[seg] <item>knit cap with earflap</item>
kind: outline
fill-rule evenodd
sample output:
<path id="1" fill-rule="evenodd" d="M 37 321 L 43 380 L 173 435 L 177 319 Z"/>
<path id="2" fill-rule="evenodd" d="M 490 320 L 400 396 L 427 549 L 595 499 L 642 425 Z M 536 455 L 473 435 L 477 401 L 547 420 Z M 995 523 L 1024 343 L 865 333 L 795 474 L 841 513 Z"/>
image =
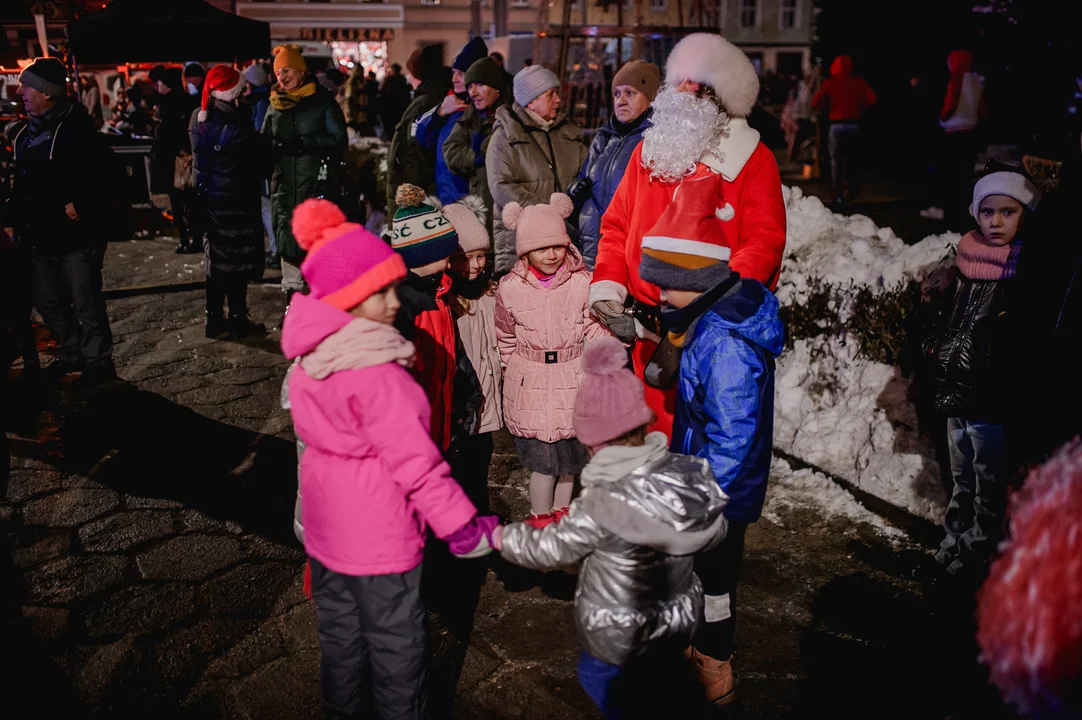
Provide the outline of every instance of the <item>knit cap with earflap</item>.
<path id="1" fill-rule="evenodd" d="M 403 258 L 362 226 L 347 221 L 346 216 L 338 206 L 324 199 L 310 199 L 301 203 L 294 211 L 291 223 L 298 244 L 308 252 L 300 270 L 310 287 L 309 296 L 345 311 L 352 309 L 383 288 L 406 277 L 407 271 Z"/>
<path id="2" fill-rule="evenodd" d="M 303 73 L 308 71 L 306 62 L 302 55 L 302 49 L 299 45 L 293 44 L 285 44 L 287 45 L 276 46 L 272 51 L 274 55 L 273 68 L 275 72 L 284 68 L 291 68 Z"/>
<path id="3" fill-rule="evenodd" d="M 597 447 L 653 422 L 656 417 L 646 402 L 643 382 L 627 366 L 627 351 L 616 338 L 602 337 L 588 342 L 583 357 L 583 369 L 586 375 L 576 395 L 573 417 L 573 428 L 578 439 L 589 447 Z"/>
<path id="4" fill-rule="evenodd" d="M 733 207 L 721 198 L 723 185 L 721 175 L 709 173 L 686 179 L 678 186 L 673 199 L 656 223 L 642 239 L 641 278 L 662 288 L 705 292 L 726 280 L 730 274 L 729 262 L 731 251 L 725 223 L 735 215 Z"/>
<path id="5" fill-rule="evenodd" d="M 202 122 L 207 119 L 211 98 L 227 102 L 231 102 L 240 97 L 246 87 L 246 81 L 243 75 L 234 68 L 227 65 L 216 65 L 207 73 L 202 91 L 201 109 L 198 114 L 198 121 Z"/>
<path id="6" fill-rule="evenodd" d="M 442 211 L 442 205 L 438 199 L 426 195 L 423 189 L 409 183 L 400 185 L 396 192 L 395 201 L 397 208 L 393 219 L 391 245 L 403 258 L 410 269 L 419 268 L 450 257 L 456 250 L 459 240 L 455 228 Z"/>
<path id="7" fill-rule="evenodd" d="M 574 208 L 573 203 L 569 197 L 562 193 L 552 193 L 549 204 L 534 205 L 524 208 L 515 201 L 504 206 L 502 214 L 503 224 L 507 229 L 516 231 L 516 254 L 522 257 L 533 251 L 550 247 L 569 246 L 571 242 L 564 220 L 570 216 Z"/>

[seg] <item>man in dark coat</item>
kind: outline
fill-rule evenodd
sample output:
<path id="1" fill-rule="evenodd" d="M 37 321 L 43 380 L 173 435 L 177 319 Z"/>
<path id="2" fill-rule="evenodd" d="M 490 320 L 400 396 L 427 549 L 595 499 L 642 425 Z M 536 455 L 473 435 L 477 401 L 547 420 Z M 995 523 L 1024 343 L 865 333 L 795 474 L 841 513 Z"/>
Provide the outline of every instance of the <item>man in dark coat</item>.
<path id="1" fill-rule="evenodd" d="M 205 81 L 202 107 L 191 119 L 190 131 L 196 190 L 199 196 L 199 206 L 205 217 L 206 236 L 205 251 L 206 273 L 206 337 L 217 338 L 229 331 L 235 338 L 265 332 L 265 325 L 252 323 L 249 318 L 246 296 L 248 282 L 262 278 L 264 265 L 263 250 L 263 233 L 260 198 L 263 177 L 261 157 L 263 144 L 252 123 L 251 108 L 238 102 L 246 86 L 245 78 L 231 66 L 219 65 L 211 69 Z M 227 323 L 223 311 L 226 300 L 229 305 L 229 318 Z"/>
<path id="2" fill-rule="evenodd" d="M 392 140 L 395 129 L 410 102 L 411 90 L 402 72 L 402 67 L 396 62 L 391 67 L 384 79 L 379 91 L 379 98 L 380 120 L 382 126 L 381 137 L 385 140 Z"/>
<path id="3" fill-rule="evenodd" d="M 415 125 L 423 115 L 441 103 L 452 87 L 450 69 L 442 66 L 440 46 L 431 45 L 414 52 L 407 64 L 414 88 L 414 99 L 407 108 L 395 129 L 388 155 L 387 184 L 387 216 L 393 216 L 395 209 L 395 196 L 397 188 L 405 182 L 422 188 L 430 195 L 436 195 L 436 161 L 435 148 L 425 151 L 416 138 Z"/>
<path id="4" fill-rule="evenodd" d="M 345 118 L 333 95 L 317 83 L 307 72 L 307 65 L 296 45 L 275 47 L 274 71 L 278 82 L 273 86 L 262 132 L 264 141 L 269 144 L 273 168 L 271 176 L 271 197 L 277 246 L 282 262 L 282 288 L 287 294 L 304 289 L 304 281 L 299 269 L 305 255 L 294 238 L 291 225 L 293 210 L 304 200 L 337 190 L 341 185 L 337 178 L 328 177 L 320 178 L 321 172 L 333 172 L 339 167 L 347 145 L 347 132 Z M 351 208 L 347 198 L 328 197 L 340 203 L 350 216 Z"/>
<path id="5" fill-rule="evenodd" d="M 177 158 L 183 154 L 190 154 L 191 150 L 188 134 L 188 125 L 192 112 L 198 105 L 198 101 L 184 91 L 181 70 L 160 65 L 151 70 L 150 77 L 157 95 L 157 131 L 152 151 L 152 184 L 155 192 L 168 194 L 174 223 L 181 237 L 176 253 L 194 253 L 203 251 L 201 234 L 196 225 L 195 232 L 189 232 L 188 206 L 192 195 L 190 189 L 179 189 L 174 186 Z"/>
<path id="6" fill-rule="evenodd" d="M 68 101 L 65 65 L 55 58 L 38 58 L 20 74 L 20 93 L 30 119 L 15 139 L 16 177 L 4 220 L 21 241 L 31 247 L 35 305 L 58 346 L 61 358 L 48 371 L 56 377 L 82 370 L 81 383 L 92 384 L 114 378 L 111 332 L 102 290 L 102 266 L 108 239 L 126 234 L 127 203 L 116 195 L 122 186 L 120 164 L 82 105 Z"/>

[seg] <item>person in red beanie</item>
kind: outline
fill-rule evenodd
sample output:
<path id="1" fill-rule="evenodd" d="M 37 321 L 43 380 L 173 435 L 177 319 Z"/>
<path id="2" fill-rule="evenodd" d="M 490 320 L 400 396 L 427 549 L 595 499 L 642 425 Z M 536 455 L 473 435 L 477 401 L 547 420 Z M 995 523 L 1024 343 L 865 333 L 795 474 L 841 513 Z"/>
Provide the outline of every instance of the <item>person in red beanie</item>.
<path id="1" fill-rule="evenodd" d="M 415 348 L 393 327 L 398 304 L 395 288 L 408 272 L 402 257 L 328 201 L 313 199 L 298 205 L 291 222 L 294 235 L 308 254 L 301 268 L 311 293 L 295 296 L 283 328 L 282 351 L 295 363 L 290 373 L 288 395 L 297 435 L 306 443 L 300 474 L 305 549 L 310 558 L 311 580 L 321 646 L 321 686 L 324 709 L 328 717 L 359 717 L 365 710 L 365 697 L 377 701 L 380 716 L 427 718 L 425 609 L 419 592 L 426 526 L 459 557 L 479 557 L 490 552 L 496 517 L 479 517 L 429 436 L 430 410 L 425 394 L 408 372 Z"/>
<path id="2" fill-rule="evenodd" d="M 666 62 L 665 84 L 653 101 L 652 127 L 647 129 L 603 218 L 589 302 L 592 313 L 621 339 L 632 344 L 633 367 L 641 378 L 662 337 L 660 289 L 639 275 L 643 239 L 671 203 L 680 180 L 691 175 L 709 173 L 721 178 L 718 207 L 730 219 L 731 269 L 772 289 L 777 285 L 786 239 L 786 215 L 778 167 L 773 155 L 746 120 L 757 100 L 759 83 L 754 69 L 744 52 L 717 34 L 695 33 L 678 42 Z M 659 417 L 654 429 L 671 434 L 675 393 L 647 386 L 647 401 Z"/>
<path id="3" fill-rule="evenodd" d="M 265 325 L 250 321 L 247 300 L 248 283 L 261 279 L 264 269 L 261 195 L 263 179 L 263 144 L 253 125 L 250 107 L 238 101 L 246 86 L 246 80 L 235 68 L 219 64 L 209 71 L 203 86 L 201 108 L 193 113 L 189 129 L 192 150 L 196 207 L 205 236 L 198 241 L 204 252 L 206 271 L 206 338 L 219 338 L 228 333 L 235 338 L 265 333 Z M 225 319 L 224 306 L 228 300 L 230 318 Z"/>
<path id="4" fill-rule="evenodd" d="M 692 570 L 695 553 L 719 544 L 728 527 L 723 512 L 727 498 L 719 488 L 706 461 L 669 452 L 664 434 L 646 432 L 655 415 L 646 402 L 642 383 L 626 366 L 625 348 L 612 337 L 591 342 L 583 358 L 584 382 L 574 402 L 573 427 L 580 440 L 590 448 L 591 459 L 582 472 L 583 495 L 574 502 L 559 524 L 537 529 L 530 523 L 516 523 L 496 531 L 496 547 L 508 561 L 533 569 L 554 569 L 575 564 L 584 559 L 575 596 L 576 627 L 583 647 L 578 666 L 579 683 L 608 718 L 626 717 L 628 705 L 648 698 L 631 698 L 621 691 L 634 683 L 618 683 L 628 663 L 650 651 L 670 649 L 678 661 L 680 648 L 687 647 L 704 605 L 702 585 Z"/>

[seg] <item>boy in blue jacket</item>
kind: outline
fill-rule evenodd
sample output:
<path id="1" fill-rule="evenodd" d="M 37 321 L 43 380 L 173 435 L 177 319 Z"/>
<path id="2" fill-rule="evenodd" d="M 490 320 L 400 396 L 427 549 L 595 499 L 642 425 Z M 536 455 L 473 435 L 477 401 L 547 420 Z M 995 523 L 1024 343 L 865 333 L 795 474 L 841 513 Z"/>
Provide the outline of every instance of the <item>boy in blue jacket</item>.
<path id="1" fill-rule="evenodd" d="M 726 704 L 735 696 L 732 669 L 735 596 L 747 525 L 760 517 L 764 501 L 772 453 L 775 359 L 785 345 L 776 297 L 757 281 L 740 277 L 728 267 L 730 249 L 723 218 L 733 218 L 728 202 L 718 208 L 722 176 L 711 174 L 684 179 L 672 203 L 642 242 L 641 277 L 660 287 L 666 336 L 645 374 L 649 383 L 666 387 L 679 357 L 676 404 L 671 451 L 706 458 L 721 488 L 731 499 L 724 513 L 730 524 L 729 534 L 719 546 L 696 556 L 695 569 L 704 586 L 705 608 L 689 652 L 711 703 Z"/>

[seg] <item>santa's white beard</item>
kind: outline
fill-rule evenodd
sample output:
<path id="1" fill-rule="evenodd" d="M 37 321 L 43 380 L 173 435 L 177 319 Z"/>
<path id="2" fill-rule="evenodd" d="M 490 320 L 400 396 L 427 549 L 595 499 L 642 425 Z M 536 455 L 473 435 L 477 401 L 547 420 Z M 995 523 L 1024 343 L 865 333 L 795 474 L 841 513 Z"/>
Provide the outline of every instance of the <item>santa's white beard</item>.
<path id="1" fill-rule="evenodd" d="M 694 93 L 682 92 L 670 87 L 663 87 L 653 102 L 652 126 L 645 131 L 643 137 L 642 162 L 644 168 L 650 171 L 652 179 L 659 179 L 664 182 L 676 182 L 694 172 L 697 164 L 706 153 L 715 147 L 728 122 L 728 118 L 710 98 L 698 98 Z"/>

